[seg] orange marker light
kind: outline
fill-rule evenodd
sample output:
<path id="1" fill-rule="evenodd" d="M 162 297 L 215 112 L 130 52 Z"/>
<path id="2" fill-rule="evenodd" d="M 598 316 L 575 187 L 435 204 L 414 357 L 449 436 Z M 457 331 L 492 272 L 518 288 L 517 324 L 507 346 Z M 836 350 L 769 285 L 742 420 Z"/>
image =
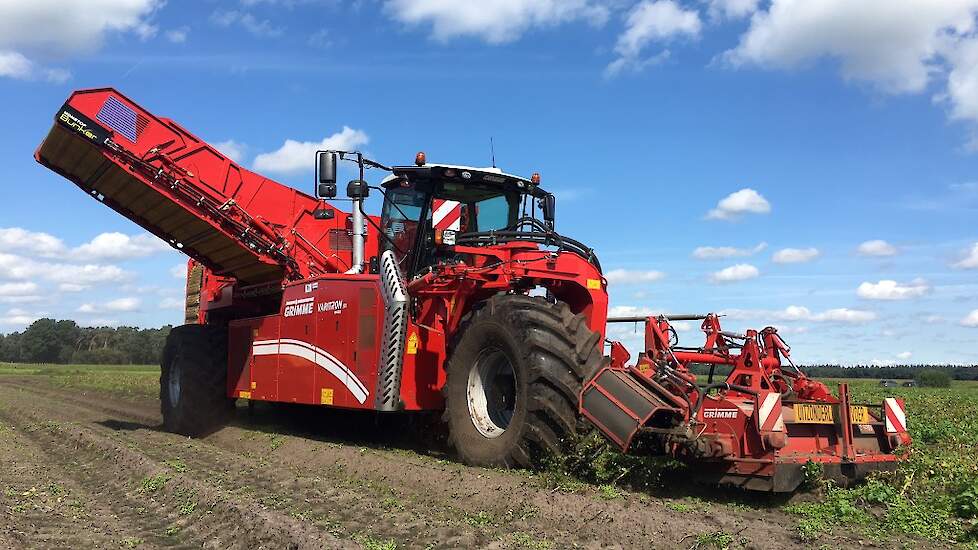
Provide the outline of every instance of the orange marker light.
<path id="1" fill-rule="evenodd" d="M 418 166 L 424 166 L 426 163 L 426 156 L 425 152 L 421 151 L 416 154 L 415 163 Z"/>
<path id="2" fill-rule="evenodd" d="M 539 185 L 541 180 L 540 174 L 538 172 L 534 172 L 531 177 L 531 182 L 534 184 Z"/>

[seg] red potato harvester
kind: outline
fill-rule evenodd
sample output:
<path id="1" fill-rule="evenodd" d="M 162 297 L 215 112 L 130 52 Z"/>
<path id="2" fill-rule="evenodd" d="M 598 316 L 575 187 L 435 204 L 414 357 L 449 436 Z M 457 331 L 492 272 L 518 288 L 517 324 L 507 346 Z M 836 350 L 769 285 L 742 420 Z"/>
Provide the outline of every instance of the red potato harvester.
<path id="1" fill-rule="evenodd" d="M 608 319 L 607 283 L 593 249 L 555 231 L 555 201 L 535 173 L 529 180 L 497 169 L 433 164 L 420 152 L 413 165 L 385 166 L 354 151 L 318 151 L 315 198 L 249 171 L 171 120 L 153 115 L 113 88 L 76 91 L 62 106 L 34 157 L 91 196 L 188 255 L 186 324 L 171 331 L 162 358 L 160 399 L 165 428 L 186 435 L 205 435 L 229 416 L 237 399 L 293 403 L 385 412 L 443 411 L 451 444 L 463 462 L 476 465 L 529 467 L 564 448 L 584 417 L 623 452 L 661 453 L 681 458 L 709 479 L 757 490 L 792 491 L 801 483 L 804 463 L 822 463 L 829 475 L 850 480 L 897 463 L 900 448 L 909 444 L 903 402 L 892 398 L 880 404 L 852 404 L 845 383 L 836 395 L 791 365 L 789 349 L 774 328 L 735 334 L 721 330 L 716 314 Z M 607 324 L 613 322 L 644 322 L 646 343 L 635 364 L 619 341 L 604 355 Z M 701 319 L 707 342 L 699 348 L 680 347 L 670 321 Z M 724 382 L 699 384 L 689 368 L 695 363 L 732 367 Z M 347 199 L 337 199 L 337 164 L 354 162 L 359 176 L 346 186 Z M 372 191 L 384 196 L 380 215 L 364 212 L 364 201 Z M 364 176 L 371 170 L 386 173 L 380 185 L 370 185 Z M 348 199 L 349 213 L 333 205 Z"/>

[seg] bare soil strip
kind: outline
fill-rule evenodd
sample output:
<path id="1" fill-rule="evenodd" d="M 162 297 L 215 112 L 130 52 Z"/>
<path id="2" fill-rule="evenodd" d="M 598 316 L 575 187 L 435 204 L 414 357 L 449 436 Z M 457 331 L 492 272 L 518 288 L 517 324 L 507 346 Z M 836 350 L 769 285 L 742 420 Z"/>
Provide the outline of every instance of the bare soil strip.
<path id="1" fill-rule="evenodd" d="M 572 494 L 553 490 L 533 474 L 472 468 L 411 450 L 379 448 L 385 437 L 337 438 L 335 433 L 384 430 L 351 415 L 285 414 L 263 409 L 252 417 L 241 407 L 234 424 L 198 441 L 159 431 L 158 402 L 50 386 L 41 377 L 1 378 L 0 386 L 0 546 L 12 547 L 379 548 L 392 539 L 399 548 L 692 548 L 700 536 L 718 532 L 734 534 L 735 548 L 794 548 L 793 519 L 775 508 L 702 502 L 680 507 L 668 500 L 634 493 L 603 494 L 591 487 Z M 855 546 L 866 543 L 842 534 L 823 541 L 833 546 Z M 411 440 L 409 435 L 391 433 L 387 441 Z"/>

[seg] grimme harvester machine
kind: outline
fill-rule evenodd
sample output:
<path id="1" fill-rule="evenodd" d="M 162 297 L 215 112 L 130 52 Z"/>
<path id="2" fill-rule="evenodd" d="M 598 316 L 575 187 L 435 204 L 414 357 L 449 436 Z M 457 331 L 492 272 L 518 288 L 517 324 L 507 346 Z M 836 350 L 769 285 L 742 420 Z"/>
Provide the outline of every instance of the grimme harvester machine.
<path id="1" fill-rule="evenodd" d="M 496 170 L 428 163 L 420 152 L 412 165 L 387 167 L 356 152 L 318 151 L 315 198 L 247 170 L 170 119 L 157 117 L 112 88 L 75 91 L 59 111 L 35 158 L 95 198 L 188 255 L 186 324 L 172 330 L 163 353 L 160 397 L 165 428 L 194 436 L 215 428 L 232 410 L 236 399 L 295 403 L 377 411 L 444 411 L 451 444 L 464 462 L 481 465 L 529 466 L 561 449 L 590 423 L 624 452 L 673 454 L 720 481 L 758 490 L 790 491 L 798 487 L 805 462 L 823 463 L 827 472 L 851 479 L 896 463 L 899 447 L 909 444 L 902 401 L 892 398 L 876 404 L 853 404 L 843 383 L 837 396 L 790 364 L 789 350 L 774 328 L 737 334 L 723 331 L 715 314 L 608 319 L 607 283 L 592 249 L 555 231 L 555 202 L 535 174 L 530 180 Z M 622 344 L 605 340 L 608 322 L 644 322 L 646 344 L 633 365 Z M 707 343 L 697 348 L 679 347 L 671 321 L 701 320 Z M 335 207 L 337 162 L 354 161 L 360 176 L 346 186 L 351 212 Z M 733 368 L 723 382 L 699 384 L 689 368 L 695 363 Z M 380 216 L 364 213 L 364 200 L 372 190 L 384 195 Z M 387 173 L 378 187 L 364 181 L 367 169 Z"/>

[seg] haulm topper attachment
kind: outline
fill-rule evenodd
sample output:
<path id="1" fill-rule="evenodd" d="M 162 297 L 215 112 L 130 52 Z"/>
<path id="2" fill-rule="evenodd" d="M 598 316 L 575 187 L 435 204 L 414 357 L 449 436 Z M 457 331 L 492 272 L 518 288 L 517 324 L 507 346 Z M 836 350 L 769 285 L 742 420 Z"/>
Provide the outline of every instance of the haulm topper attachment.
<path id="1" fill-rule="evenodd" d="M 320 151 L 309 163 L 317 167 L 314 197 L 249 171 L 172 120 L 154 115 L 113 88 L 75 91 L 56 113 L 54 123 L 34 155 L 41 164 L 69 179 L 86 193 L 188 255 L 186 324 L 171 331 L 161 362 L 161 407 L 165 428 L 194 437 L 218 428 L 238 400 L 283 402 L 391 413 L 442 410 L 452 446 L 463 461 L 476 465 L 530 467 L 567 448 L 579 435 L 583 417 L 623 452 L 668 454 L 685 460 L 706 477 L 756 490 L 791 491 L 801 482 L 801 465 L 815 461 L 840 478 L 856 479 L 868 471 L 893 465 L 909 441 L 902 401 L 890 398 L 879 404 L 853 403 L 844 384 L 835 395 L 790 365 L 790 351 L 773 327 L 738 335 L 721 330 L 717 315 L 608 319 L 607 283 L 595 252 L 584 244 L 556 231 L 555 198 L 541 187 L 538 174 L 525 178 L 486 168 L 429 163 L 422 152 L 410 165 L 386 166 L 353 151 Z M 620 342 L 605 342 L 608 322 L 644 322 L 646 344 L 634 364 Z M 701 320 L 707 343 L 697 348 L 678 347 L 670 322 L 680 318 Z M 702 383 L 690 372 L 694 364 L 721 365 L 731 370 L 724 380 Z M 349 161 L 357 174 L 338 199 L 337 165 Z M 372 192 L 383 198 L 380 214 L 367 214 L 364 202 Z M 373 171 L 384 175 L 368 183 Z"/>

